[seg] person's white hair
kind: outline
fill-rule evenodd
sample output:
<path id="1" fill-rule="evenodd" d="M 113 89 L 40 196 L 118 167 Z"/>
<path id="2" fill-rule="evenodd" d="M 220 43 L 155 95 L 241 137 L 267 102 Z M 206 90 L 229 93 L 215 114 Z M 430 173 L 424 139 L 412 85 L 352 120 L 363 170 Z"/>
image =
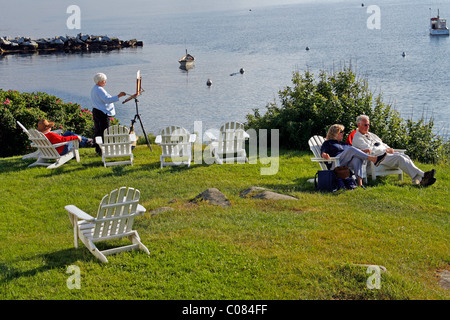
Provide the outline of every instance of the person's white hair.
<path id="1" fill-rule="evenodd" d="M 357 117 L 356 122 L 358 125 L 363 119 L 367 119 L 365 120 L 370 121 L 369 117 L 365 115 L 361 115 Z"/>
<path id="2" fill-rule="evenodd" d="M 95 84 L 97 84 L 102 81 L 106 81 L 107 79 L 106 75 L 103 73 L 98 73 L 94 76 L 94 80 Z"/>

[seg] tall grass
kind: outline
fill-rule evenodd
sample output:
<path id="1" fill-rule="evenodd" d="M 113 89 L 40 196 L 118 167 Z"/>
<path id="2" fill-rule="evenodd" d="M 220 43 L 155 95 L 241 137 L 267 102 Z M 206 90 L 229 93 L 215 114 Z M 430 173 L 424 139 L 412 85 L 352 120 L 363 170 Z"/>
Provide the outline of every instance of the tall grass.
<path id="1" fill-rule="evenodd" d="M 318 165 L 310 161 L 311 154 L 305 152 L 281 151 L 279 172 L 271 176 L 260 175 L 261 164 L 196 165 L 159 169 L 159 147 L 153 146 L 153 153 L 143 144 L 134 149 L 135 161 L 133 166 L 105 168 L 93 149 L 81 149 L 81 164 L 72 161 L 57 169 L 27 168 L 31 161 L 15 157 L 0 159 L 0 299 L 153 299 L 162 300 L 187 299 L 449 299 L 449 293 L 438 286 L 436 271 L 449 268 L 449 213 L 448 196 L 450 167 L 446 164 L 437 165 L 437 182 L 429 188 L 414 187 L 407 176 L 402 183 L 394 176 L 381 178 L 366 189 L 328 194 L 315 192 L 313 185 L 307 182 L 318 169 Z M 72 228 L 63 206 L 73 204 L 94 216 L 102 196 L 121 186 L 130 186 L 141 190 L 141 204 L 147 208 L 147 213 L 135 221 L 135 228 L 150 251 L 149 257 L 140 250 L 109 256 L 109 264 L 102 264 L 80 243 L 80 249 L 74 249 Z M 251 186 L 260 186 L 299 198 L 291 201 L 261 200 L 240 197 L 239 193 Z M 195 204 L 189 201 L 208 187 L 220 189 L 231 201 L 232 207 L 224 208 L 203 203 Z M 381 274 L 381 289 L 367 288 L 367 268 L 360 265 L 383 265 L 389 272 Z M 72 265 L 79 266 L 81 273 L 81 289 L 69 289 L 67 268 Z M 150 210 L 165 206 L 174 209 L 151 216 Z M 114 243 L 99 243 L 101 248 L 128 242 L 120 239 Z M 429 170 L 432 166 L 419 164 L 422 169 Z"/>

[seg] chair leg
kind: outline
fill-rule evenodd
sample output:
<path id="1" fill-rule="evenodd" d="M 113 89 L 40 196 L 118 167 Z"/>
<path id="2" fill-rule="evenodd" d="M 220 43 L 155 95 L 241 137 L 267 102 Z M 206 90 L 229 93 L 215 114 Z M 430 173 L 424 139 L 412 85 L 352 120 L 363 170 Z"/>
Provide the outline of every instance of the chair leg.
<path id="1" fill-rule="evenodd" d="M 102 254 L 100 250 L 98 250 L 93 242 L 89 240 L 88 242 L 88 246 L 87 246 L 89 250 L 90 250 L 93 255 L 101 261 L 105 263 L 109 262 L 108 261 L 108 260 L 103 253 Z"/>
<path id="2" fill-rule="evenodd" d="M 56 168 L 61 166 L 70 160 L 74 157 L 73 153 L 67 153 L 59 158 L 56 162 L 48 166 L 47 169 L 51 169 Z"/>
<path id="3" fill-rule="evenodd" d="M 137 232 L 134 232 L 134 235 L 129 236 L 130 241 L 134 244 L 138 244 L 139 245 L 139 249 L 143 250 L 145 252 L 149 255 L 149 251 L 147 247 L 140 241 L 140 238 Z"/>
<path id="4" fill-rule="evenodd" d="M 30 168 L 36 166 L 48 166 L 51 164 L 46 162 L 48 161 L 46 159 L 38 158 L 36 162 L 33 163 L 28 166 Z"/>
<path id="5" fill-rule="evenodd" d="M 34 152 L 23 156 L 22 159 L 26 159 L 35 158 L 37 159 L 39 156 L 40 152 L 39 150 Z"/>

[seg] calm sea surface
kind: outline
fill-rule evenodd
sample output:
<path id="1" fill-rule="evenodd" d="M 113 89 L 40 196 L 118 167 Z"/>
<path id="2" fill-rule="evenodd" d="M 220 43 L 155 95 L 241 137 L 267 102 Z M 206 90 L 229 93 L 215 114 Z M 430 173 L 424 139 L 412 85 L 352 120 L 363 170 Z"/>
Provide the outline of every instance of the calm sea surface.
<path id="1" fill-rule="evenodd" d="M 203 121 L 203 129 L 216 128 L 230 119 L 245 122 L 245 116 L 255 108 L 263 110 L 267 104 L 278 99 L 278 90 L 291 84 L 292 72 L 308 70 L 316 74 L 322 69 L 332 71 L 351 65 L 356 72 L 368 80 L 370 89 L 375 93 L 383 92 L 384 102 L 391 103 L 405 119 L 434 118 L 436 133 L 449 137 L 450 103 L 450 37 L 429 37 L 428 30 L 429 18 L 440 9 L 441 16 L 450 20 L 450 1 L 377 0 L 381 15 L 381 30 L 372 30 L 367 27 L 367 21 L 371 15 L 360 1 L 320 1 L 279 6 L 250 7 L 216 11 L 187 13 L 158 13 L 144 8 L 95 15 L 82 7 L 82 30 L 67 30 L 65 9 L 70 3 L 59 5 L 60 12 L 38 9 L 37 14 L 48 18 L 41 24 L 31 18 L 29 25 L 23 22 L 19 29 L 0 24 L 0 36 L 30 36 L 34 38 L 78 33 L 116 37 L 125 40 L 135 38 L 144 42 L 144 47 L 103 53 L 65 54 L 9 55 L 0 57 L 0 88 L 29 92 L 42 91 L 58 96 L 66 102 L 75 102 L 91 109 L 89 94 L 95 73 L 104 72 L 108 77 L 106 88 L 112 95 L 123 91 L 134 94 L 137 70 L 141 70 L 144 92 L 138 103 L 146 131 L 156 134 L 167 125 L 176 124 L 193 131 L 194 121 Z M 117 116 L 122 124 L 128 125 L 136 112 L 134 100 L 124 104 L 116 103 Z M 196 58 L 195 67 L 187 72 L 179 68 L 178 59 L 185 54 L 185 47 Z M 208 78 L 214 83 L 210 88 L 205 84 Z M 245 68 L 245 73 L 233 75 L 241 68 Z M 21 34 L 11 33 L 20 30 Z"/>

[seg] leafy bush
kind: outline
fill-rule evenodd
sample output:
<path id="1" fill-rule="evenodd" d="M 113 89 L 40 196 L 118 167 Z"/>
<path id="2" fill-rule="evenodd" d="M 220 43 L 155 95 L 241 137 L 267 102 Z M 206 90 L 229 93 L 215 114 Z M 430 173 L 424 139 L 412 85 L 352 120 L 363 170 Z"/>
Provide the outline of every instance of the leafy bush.
<path id="1" fill-rule="evenodd" d="M 258 109 L 254 109 L 252 114 L 247 115 L 246 127 L 256 129 L 279 129 L 280 146 L 290 149 L 309 150 L 308 141 L 312 135 L 326 135 L 329 126 L 339 123 L 345 126 L 347 135 L 356 128 L 356 117 L 362 114 L 369 116 L 371 121 L 371 131 L 377 134 L 385 143 L 394 148 L 405 148 L 410 156 L 422 162 L 436 162 L 445 158 L 445 153 L 449 151 L 444 146 L 442 138 L 432 133 L 433 125 L 432 119 L 426 124 L 423 119 L 416 123 L 410 120 L 405 122 L 400 116 L 398 112 L 389 105 L 383 103 L 381 94 L 375 97 L 369 90 L 367 81 L 357 77 L 350 67 L 333 73 L 321 71 L 317 80 L 311 72 L 307 71 L 303 74 L 294 71 L 292 81 L 293 85 L 279 91 L 280 107 L 275 101 L 266 106 L 267 110 L 263 116 Z"/>
<path id="2" fill-rule="evenodd" d="M 60 99 L 55 96 L 40 92 L 34 93 L 22 93 L 12 90 L 6 91 L 0 90 L 0 140 L 1 144 L 0 153 L 0 157 L 4 157 L 27 153 L 31 143 L 16 122 L 17 121 L 21 122 L 26 128 L 37 128 L 37 123 L 40 119 L 45 118 L 56 123 L 55 129 L 61 129 L 64 131 L 71 131 L 87 137 L 93 137 L 93 131 L 94 125 L 92 117 L 92 112 L 76 103 L 65 103 Z"/>

